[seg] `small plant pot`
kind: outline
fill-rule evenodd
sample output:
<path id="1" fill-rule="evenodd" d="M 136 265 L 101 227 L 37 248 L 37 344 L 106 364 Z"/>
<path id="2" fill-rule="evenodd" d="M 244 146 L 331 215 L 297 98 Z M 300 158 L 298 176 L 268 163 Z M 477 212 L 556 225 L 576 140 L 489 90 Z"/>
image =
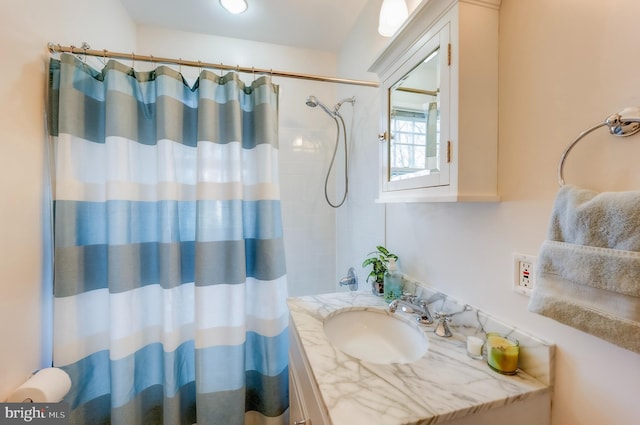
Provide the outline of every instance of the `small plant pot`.
<path id="1" fill-rule="evenodd" d="M 383 296 L 384 294 L 384 283 L 373 280 L 372 282 L 371 280 L 372 289 L 372 293 L 377 296 Z"/>

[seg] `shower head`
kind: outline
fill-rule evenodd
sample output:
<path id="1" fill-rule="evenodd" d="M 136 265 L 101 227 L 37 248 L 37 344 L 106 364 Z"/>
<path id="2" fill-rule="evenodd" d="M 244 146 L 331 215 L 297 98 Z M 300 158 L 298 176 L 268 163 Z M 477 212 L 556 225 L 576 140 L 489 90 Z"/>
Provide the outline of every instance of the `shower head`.
<path id="1" fill-rule="evenodd" d="M 333 117 L 335 114 L 334 112 L 330 110 L 314 96 L 312 95 L 307 97 L 306 101 L 306 105 L 310 107 L 314 107 L 319 106 L 328 114 Z"/>
<path id="2" fill-rule="evenodd" d="M 314 107 L 318 106 L 319 102 L 317 98 L 316 97 L 311 95 L 312 96 L 308 96 L 306 100 L 306 105 L 310 107 Z"/>

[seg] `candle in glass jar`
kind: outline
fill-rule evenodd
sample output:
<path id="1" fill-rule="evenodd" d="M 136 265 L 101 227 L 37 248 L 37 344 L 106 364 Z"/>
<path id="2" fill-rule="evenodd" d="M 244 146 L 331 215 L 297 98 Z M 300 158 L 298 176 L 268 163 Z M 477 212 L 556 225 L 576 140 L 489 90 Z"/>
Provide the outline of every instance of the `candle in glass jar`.
<path id="1" fill-rule="evenodd" d="M 499 334 L 489 333 L 487 336 L 487 362 L 491 368 L 501 373 L 509 374 L 513 374 L 517 372 L 519 353 L 519 344 L 517 340 Z"/>
<path id="2" fill-rule="evenodd" d="M 482 339 L 474 336 L 467 336 L 467 351 L 470 356 L 477 359 L 482 358 L 482 350 L 484 342 Z"/>

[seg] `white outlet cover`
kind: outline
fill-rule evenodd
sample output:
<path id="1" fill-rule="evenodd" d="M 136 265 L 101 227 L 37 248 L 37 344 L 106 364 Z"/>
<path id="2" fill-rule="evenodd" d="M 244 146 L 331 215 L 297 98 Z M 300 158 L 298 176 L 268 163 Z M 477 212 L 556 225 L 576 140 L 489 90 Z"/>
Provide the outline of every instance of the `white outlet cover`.
<path id="1" fill-rule="evenodd" d="M 535 277 L 536 257 L 531 255 L 516 253 L 512 253 L 512 264 L 513 276 L 512 287 L 513 291 L 530 297 L 532 289 L 535 284 Z M 520 285 L 520 262 L 525 262 L 531 264 L 529 283 L 528 287 Z"/>

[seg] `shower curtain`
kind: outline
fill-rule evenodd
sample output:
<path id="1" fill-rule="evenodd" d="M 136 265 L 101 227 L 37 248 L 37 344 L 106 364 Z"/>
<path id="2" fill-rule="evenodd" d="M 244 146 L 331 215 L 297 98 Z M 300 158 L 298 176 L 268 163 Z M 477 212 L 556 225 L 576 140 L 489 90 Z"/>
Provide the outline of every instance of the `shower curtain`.
<path id="1" fill-rule="evenodd" d="M 138 72 L 120 62 L 109 61 L 102 70 L 96 70 L 71 54 L 50 61 L 48 122 L 53 145 L 54 255 L 54 365 L 65 370 L 73 380 L 72 389 L 65 399 L 71 406 L 71 424 L 284 424 L 288 407 L 288 309 L 278 179 L 278 88 L 266 75 L 245 86 L 234 72 L 223 76 L 204 70 L 190 87 L 180 73 L 164 65 L 149 72 Z"/>

